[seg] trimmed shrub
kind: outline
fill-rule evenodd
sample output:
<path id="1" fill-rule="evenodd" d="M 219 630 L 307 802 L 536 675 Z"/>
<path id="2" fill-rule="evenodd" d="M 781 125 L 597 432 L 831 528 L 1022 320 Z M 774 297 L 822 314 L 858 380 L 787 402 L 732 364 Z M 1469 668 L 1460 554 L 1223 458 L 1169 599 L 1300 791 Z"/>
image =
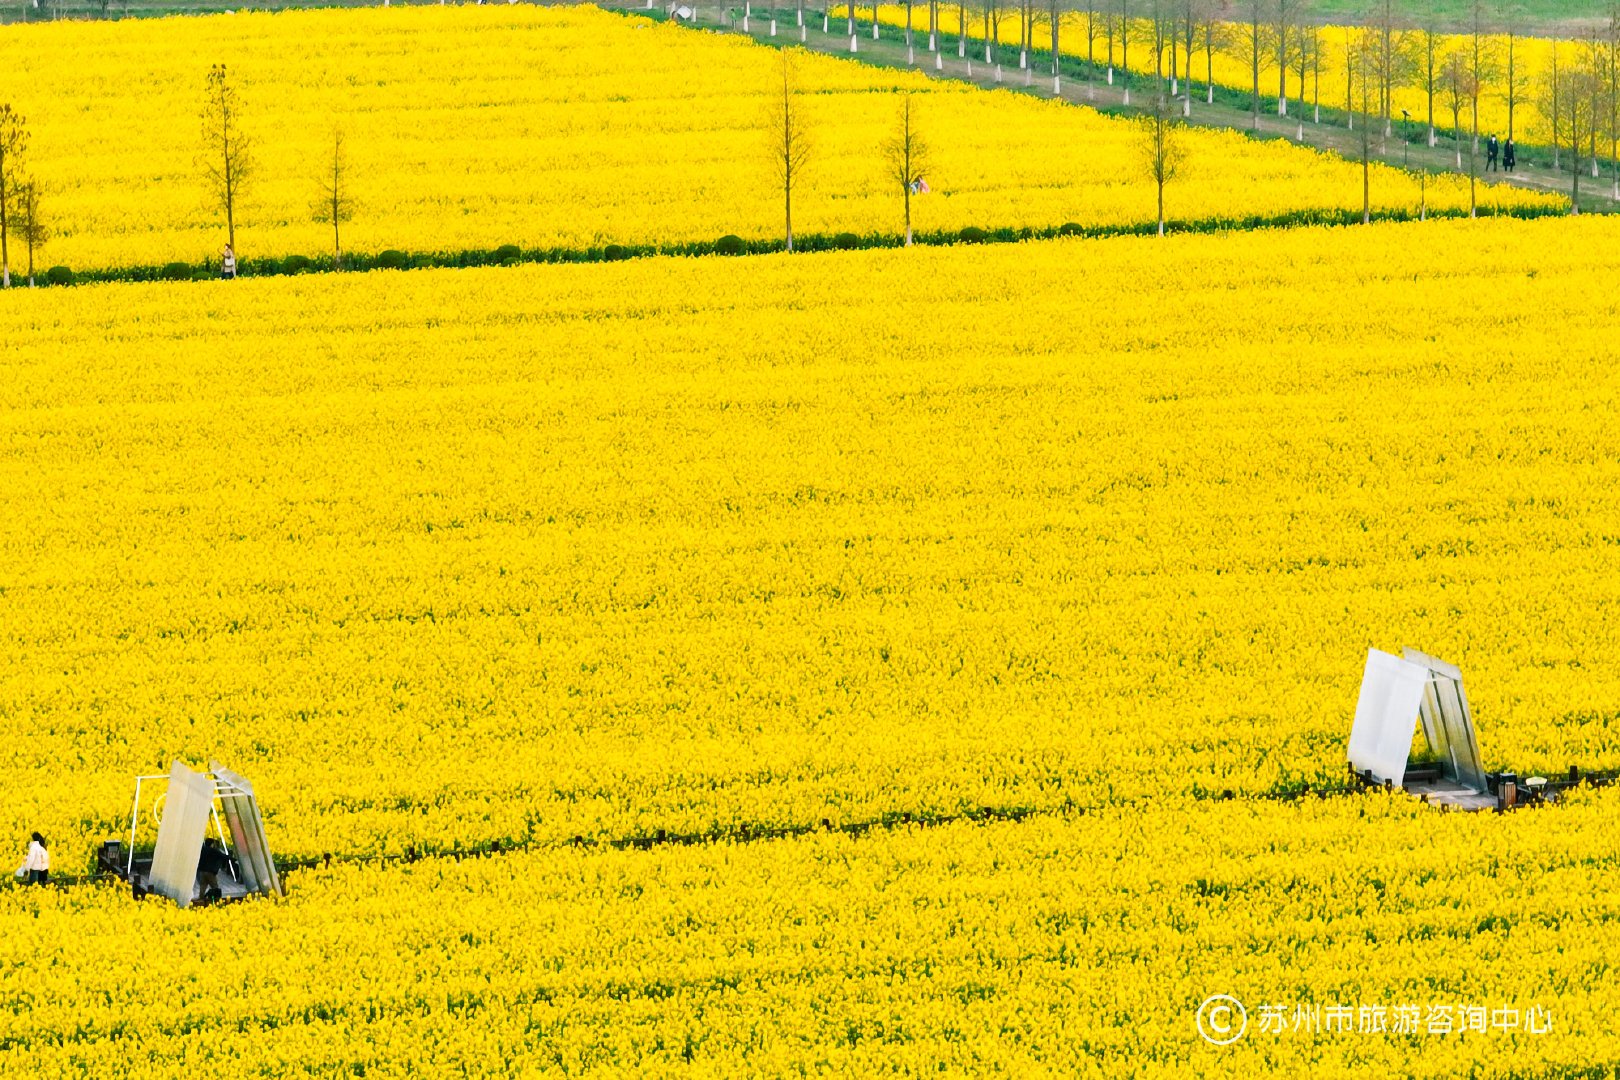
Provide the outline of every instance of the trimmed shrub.
<path id="1" fill-rule="evenodd" d="M 509 244 L 498 247 L 493 253 L 494 262 L 505 265 L 517 262 L 521 257 L 521 249 L 516 245 Z"/>
<path id="2" fill-rule="evenodd" d="M 859 246 L 859 239 L 855 234 L 847 232 L 837 234 L 834 238 L 834 246 L 840 250 L 853 250 Z"/>
<path id="3" fill-rule="evenodd" d="M 615 244 L 609 244 L 603 251 L 603 257 L 605 261 L 620 261 L 630 258 L 629 252 L 623 246 Z"/>
<path id="4" fill-rule="evenodd" d="M 74 281 L 74 273 L 69 267 L 57 265 L 50 268 L 45 272 L 44 279 L 48 285 L 72 285 Z"/>
<path id="5" fill-rule="evenodd" d="M 309 258 L 301 255 L 294 254 L 286 257 L 281 263 L 281 272 L 285 274 L 293 274 L 306 272 L 312 269 L 314 264 Z"/>
<path id="6" fill-rule="evenodd" d="M 716 253 L 729 256 L 736 255 L 742 255 L 746 253 L 746 245 L 742 238 L 733 234 L 729 234 L 720 238 L 715 244 Z"/>
<path id="7" fill-rule="evenodd" d="M 989 234 L 981 228 L 971 226 L 962 229 L 959 234 L 959 240 L 964 243 L 985 243 L 989 238 Z"/>
<path id="8" fill-rule="evenodd" d="M 382 269 L 403 269 L 408 267 L 410 262 L 409 257 L 403 252 L 392 248 L 379 253 L 375 258 L 373 266 Z"/>
<path id="9" fill-rule="evenodd" d="M 268 258 L 255 261 L 252 268 L 254 276 L 268 276 L 280 274 L 283 266 L 279 261 L 273 258 Z M 245 276 L 242 272 L 248 268 L 244 266 L 239 266 L 238 271 L 239 276 Z"/>
<path id="10" fill-rule="evenodd" d="M 193 279 L 193 269 L 189 264 L 182 262 L 172 262 L 163 266 L 160 271 L 159 276 L 162 280 L 171 281 L 181 281 Z"/>
<path id="11" fill-rule="evenodd" d="M 1082 229 L 1078 223 L 1072 222 L 1067 222 L 1058 228 L 1058 236 L 1074 236 L 1081 235 Z"/>
<path id="12" fill-rule="evenodd" d="M 198 267 L 191 275 L 191 280 L 200 281 L 206 281 L 215 279 L 218 276 L 216 272 L 211 270 L 206 267 Z"/>

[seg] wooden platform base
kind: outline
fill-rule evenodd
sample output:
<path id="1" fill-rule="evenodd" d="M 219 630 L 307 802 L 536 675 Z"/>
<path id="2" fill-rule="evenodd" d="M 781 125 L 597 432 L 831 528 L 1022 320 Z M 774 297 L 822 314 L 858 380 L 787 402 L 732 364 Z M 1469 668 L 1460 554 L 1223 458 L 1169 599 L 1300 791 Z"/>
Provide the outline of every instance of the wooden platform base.
<path id="1" fill-rule="evenodd" d="M 1495 809 L 1497 802 L 1496 797 L 1490 794 L 1473 791 L 1445 778 L 1410 782 L 1405 785 L 1406 791 L 1432 805 L 1458 810 L 1475 811 Z"/>

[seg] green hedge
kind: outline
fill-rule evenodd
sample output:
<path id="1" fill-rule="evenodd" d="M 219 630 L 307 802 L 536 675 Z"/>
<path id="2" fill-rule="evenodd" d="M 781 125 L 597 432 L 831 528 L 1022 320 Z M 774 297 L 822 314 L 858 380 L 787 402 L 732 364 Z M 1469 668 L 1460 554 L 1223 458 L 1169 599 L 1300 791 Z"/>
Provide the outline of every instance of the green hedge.
<path id="1" fill-rule="evenodd" d="M 599 247 L 520 250 L 516 263 L 603 263 L 644 256 L 688 257 L 776 253 L 785 250 L 783 239 L 748 239 L 732 234 L 714 240 L 671 244 L 612 244 Z M 1156 221 L 1086 227 L 1070 221 L 1058 227 L 985 229 L 973 226 L 958 230 L 917 231 L 915 243 L 934 246 L 964 243 L 1005 243 L 1064 237 L 1150 236 L 1156 232 Z M 1310 226 L 1360 224 L 1360 209 L 1301 210 L 1278 215 L 1256 215 L 1167 221 L 1168 232 L 1205 233 Z M 346 254 L 344 268 L 355 271 L 420 267 L 461 268 L 512 264 L 509 245 L 501 248 L 409 253 L 391 249 L 373 255 Z M 217 267 L 176 262 L 166 265 L 76 272 L 61 266 L 45 271 L 44 284 L 52 285 L 99 282 L 210 279 L 218 275 Z M 794 238 L 794 251 L 806 253 L 858 249 L 897 248 L 903 244 L 903 234 L 897 233 L 800 234 Z M 282 259 L 260 259 L 240 264 L 242 276 L 250 277 L 332 270 L 332 256 L 310 257 L 293 254 Z M 1519 207 L 1504 209 L 1481 205 L 1479 215 L 1530 218 L 1563 215 L 1562 207 Z M 1373 212 L 1374 221 L 1415 220 L 1416 209 Z M 1430 210 L 1430 218 L 1467 217 L 1466 209 L 1448 211 Z"/>

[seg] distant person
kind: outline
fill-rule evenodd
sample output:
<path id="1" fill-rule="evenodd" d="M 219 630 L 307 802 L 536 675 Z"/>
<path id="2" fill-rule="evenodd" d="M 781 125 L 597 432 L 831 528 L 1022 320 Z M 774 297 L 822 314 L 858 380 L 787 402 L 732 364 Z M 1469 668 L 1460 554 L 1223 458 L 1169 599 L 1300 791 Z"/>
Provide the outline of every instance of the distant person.
<path id="1" fill-rule="evenodd" d="M 33 832 L 25 860 L 18 872 L 26 884 L 47 884 L 50 865 L 48 849 L 45 840 L 39 832 Z"/>
<path id="2" fill-rule="evenodd" d="M 1497 137 L 1493 133 L 1487 140 L 1487 158 L 1486 171 L 1497 171 L 1500 147 Z"/>
<path id="3" fill-rule="evenodd" d="M 1512 173 L 1516 167 L 1516 147 L 1513 140 L 1510 136 L 1504 144 L 1502 161 L 1504 170 Z"/>
<path id="4" fill-rule="evenodd" d="M 236 275 L 236 258 L 232 246 L 228 243 L 224 248 L 222 253 L 221 278 L 227 280 L 234 279 Z"/>
<path id="5" fill-rule="evenodd" d="M 205 842 L 199 858 L 199 880 L 201 887 L 201 900 L 219 899 L 223 894 L 219 886 L 219 873 L 228 866 L 228 858 L 216 839 L 210 836 Z"/>

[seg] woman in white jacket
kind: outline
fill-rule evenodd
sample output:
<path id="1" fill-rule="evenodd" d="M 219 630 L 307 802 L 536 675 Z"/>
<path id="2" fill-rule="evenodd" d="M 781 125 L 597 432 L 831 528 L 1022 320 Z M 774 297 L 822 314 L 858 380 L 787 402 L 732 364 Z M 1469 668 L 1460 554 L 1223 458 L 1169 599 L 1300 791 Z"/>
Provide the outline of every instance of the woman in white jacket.
<path id="1" fill-rule="evenodd" d="M 26 858 L 19 872 L 26 883 L 47 884 L 50 865 L 49 854 L 44 838 L 37 832 L 33 832 Z"/>

